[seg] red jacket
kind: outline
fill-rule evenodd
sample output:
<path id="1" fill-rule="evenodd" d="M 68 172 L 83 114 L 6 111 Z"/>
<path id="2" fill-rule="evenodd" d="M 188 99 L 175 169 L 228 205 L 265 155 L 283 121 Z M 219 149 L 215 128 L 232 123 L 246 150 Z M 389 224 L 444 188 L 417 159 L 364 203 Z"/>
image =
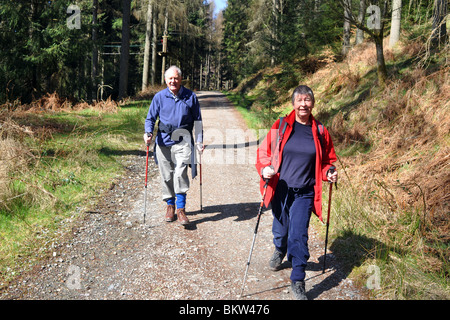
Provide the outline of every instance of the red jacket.
<path id="1" fill-rule="evenodd" d="M 322 214 L 322 181 L 327 181 L 326 175 L 328 170 L 337 159 L 333 144 L 328 131 L 324 126 L 322 135 L 323 147 L 323 151 L 320 146 L 320 142 L 318 134 L 317 123 L 314 117 L 311 114 L 312 124 L 312 130 L 316 151 L 316 159 L 315 170 L 316 182 L 314 188 L 315 193 L 313 211 L 323 223 Z M 292 131 L 295 119 L 295 112 L 293 111 L 284 118 L 287 124 L 284 134 L 280 142 L 279 154 L 276 147 L 279 131 L 280 120 L 278 119 L 273 125 L 266 137 L 260 145 L 257 152 L 256 168 L 260 176 L 262 177 L 262 171 L 266 166 L 273 165 L 277 170 L 282 162 L 282 153 L 285 145 Z M 263 204 L 267 207 L 273 198 L 279 178 L 279 171 L 270 179 Z M 261 194 L 263 194 L 264 181 L 262 178 L 260 184 L 261 190 Z"/>

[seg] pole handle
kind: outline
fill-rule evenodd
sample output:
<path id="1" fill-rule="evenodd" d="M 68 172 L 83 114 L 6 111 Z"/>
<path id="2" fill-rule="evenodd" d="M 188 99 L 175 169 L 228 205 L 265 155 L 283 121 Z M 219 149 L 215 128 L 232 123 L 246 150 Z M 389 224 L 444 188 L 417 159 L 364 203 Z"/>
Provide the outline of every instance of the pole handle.
<path id="1" fill-rule="evenodd" d="M 335 172 L 336 170 L 336 168 L 333 164 L 328 170 L 327 174 L 329 173 L 331 174 Z M 337 190 L 337 182 L 335 182 L 335 186 Z M 334 183 L 330 182 L 328 183 L 332 184 Z"/>

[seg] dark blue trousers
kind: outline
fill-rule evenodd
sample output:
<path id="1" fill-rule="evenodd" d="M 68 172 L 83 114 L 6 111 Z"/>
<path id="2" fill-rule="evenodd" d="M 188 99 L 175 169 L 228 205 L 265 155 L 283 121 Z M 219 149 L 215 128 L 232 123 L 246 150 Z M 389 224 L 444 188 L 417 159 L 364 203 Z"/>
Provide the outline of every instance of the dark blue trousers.
<path id="1" fill-rule="evenodd" d="M 274 219 L 272 228 L 273 240 L 276 249 L 284 254 L 287 254 L 287 258 L 292 264 L 291 281 L 299 281 L 305 279 L 305 269 L 309 258 L 308 239 L 308 230 L 314 198 L 314 187 L 308 187 L 303 189 L 289 188 L 283 180 L 279 180 L 274 197 L 271 202 Z"/>

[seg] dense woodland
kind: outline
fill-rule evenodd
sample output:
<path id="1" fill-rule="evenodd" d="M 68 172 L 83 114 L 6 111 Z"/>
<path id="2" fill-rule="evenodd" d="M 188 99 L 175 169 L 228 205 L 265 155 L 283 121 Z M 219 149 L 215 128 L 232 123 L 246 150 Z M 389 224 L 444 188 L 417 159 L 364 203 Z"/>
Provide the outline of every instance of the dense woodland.
<path id="1" fill-rule="evenodd" d="M 401 25 L 412 25 L 432 23 L 432 32 L 429 36 L 435 46 L 446 40 L 447 1 L 443 0 L 339 0 L 229 0 L 227 9 L 213 16 L 214 3 L 204 0 L 59 0 L 20 0 L 16 1 L 2 0 L 0 4 L 0 40 L 2 47 L 0 54 L 0 102 L 28 103 L 48 93 L 56 92 L 59 96 L 76 100 L 92 101 L 110 97 L 117 99 L 135 95 L 149 86 L 161 84 L 162 73 L 167 66 L 177 64 L 182 68 L 187 85 L 194 89 L 230 89 L 247 76 L 268 66 L 281 65 L 294 68 L 299 61 L 325 48 L 330 48 L 336 57 L 344 56 L 350 47 L 367 39 L 377 44 L 379 81 L 383 82 L 387 75 L 382 52 L 382 38 L 391 33 L 393 44 L 400 38 Z M 349 42 L 356 32 L 355 43 Z"/>
<path id="2" fill-rule="evenodd" d="M 1 72 L 0 77 L 1 88 L 0 98 L 2 102 L 18 99 L 25 103 L 48 93 L 57 92 L 60 96 L 80 100 L 102 99 L 111 95 L 114 99 L 135 95 L 144 86 L 161 83 L 162 65 L 178 64 L 184 69 L 184 78 L 192 80 L 192 85 L 198 86 L 200 67 L 207 65 L 211 48 L 212 13 L 210 5 L 201 0 L 172 1 L 146 0 L 131 1 L 109 0 L 64 0 L 48 1 L 44 0 L 18 1 L 2 0 L 0 7 L 0 39 L 2 46 L 0 57 Z M 167 35 L 167 54 L 163 53 L 163 35 Z M 144 65 L 146 77 L 143 81 Z"/>
<path id="3" fill-rule="evenodd" d="M 313 88 L 316 96 L 315 116 L 329 129 L 338 154 L 339 188 L 333 195 L 332 230 L 332 251 L 343 264 L 343 270 L 364 287 L 370 265 L 381 267 L 381 291 L 371 291 L 375 299 L 449 299 L 449 230 L 450 178 L 449 173 L 450 93 L 448 0 L 229 0 L 226 9 L 216 15 L 212 0 L 0 0 L 0 201 L 0 288 L 38 257 L 52 249 L 53 241 L 80 209 L 100 195 L 98 190 L 113 187 L 112 180 L 123 174 L 124 167 L 117 158 L 124 154 L 134 155 L 142 145 L 143 121 L 152 95 L 164 86 L 162 74 L 172 64 L 182 67 L 185 86 L 195 90 L 224 90 L 252 128 L 268 128 L 278 116 L 291 110 L 289 99 L 292 89 L 301 82 Z"/>

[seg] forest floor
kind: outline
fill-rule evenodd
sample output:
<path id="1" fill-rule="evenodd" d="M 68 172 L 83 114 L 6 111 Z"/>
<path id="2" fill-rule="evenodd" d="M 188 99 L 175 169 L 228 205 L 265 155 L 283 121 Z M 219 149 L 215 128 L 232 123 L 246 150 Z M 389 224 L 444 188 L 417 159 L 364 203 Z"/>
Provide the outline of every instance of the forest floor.
<path id="1" fill-rule="evenodd" d="M 244 121 L 225 96 L 217 92 L 198 92 L 202 111 L 206 148 L 202 157 L 202 211 L 200 211 L 200 189 L 199 176 L 192 180 L 187 203 L 187 215 L 191 222 L 186 228 L 176 221 L 171 223 L 164 222 L 165 203 L 161 201 L 159 175 L 154 161 L 149 161 L 149 180 L 147 194 L 146 221 L 143 225 L 145 158 L 144 145 L 138 156 L 135 151 L 120 156 L 126 172 L 121 179 L 113 182 L 96 207 L 87 210 L 64 239 L 60 240 L 48 257 L 0 292 L 0 300 L 102 300 L 142 300 L 293 300 L 289 279 L 291 267 L 285 261 L 283 270 L 275 272 L 269 270 L 268 262 L 273 252 L 271 229 L 272 218 L 271 211 L 264 208 L 259 227 L 243 296 L 239 295 L 253 237 L 261 195 L 259 191 L 259 179 L 254 166 L 257 144 L 256 137 L 247 129 Z M 310 259 L 307 266 L 306 285 L 307 297 L 311 300 L 357 300 L 368 299 L 367 289 L 357 287 L 339 265 L 332 252 L 328 251 L 326 272 L 322 273 L 324 242 L 320 237 L 318 227 L 311 225 L 309 237 Z M 233 133 L 246 132 L 246 143 L 235 143 Z"/>

